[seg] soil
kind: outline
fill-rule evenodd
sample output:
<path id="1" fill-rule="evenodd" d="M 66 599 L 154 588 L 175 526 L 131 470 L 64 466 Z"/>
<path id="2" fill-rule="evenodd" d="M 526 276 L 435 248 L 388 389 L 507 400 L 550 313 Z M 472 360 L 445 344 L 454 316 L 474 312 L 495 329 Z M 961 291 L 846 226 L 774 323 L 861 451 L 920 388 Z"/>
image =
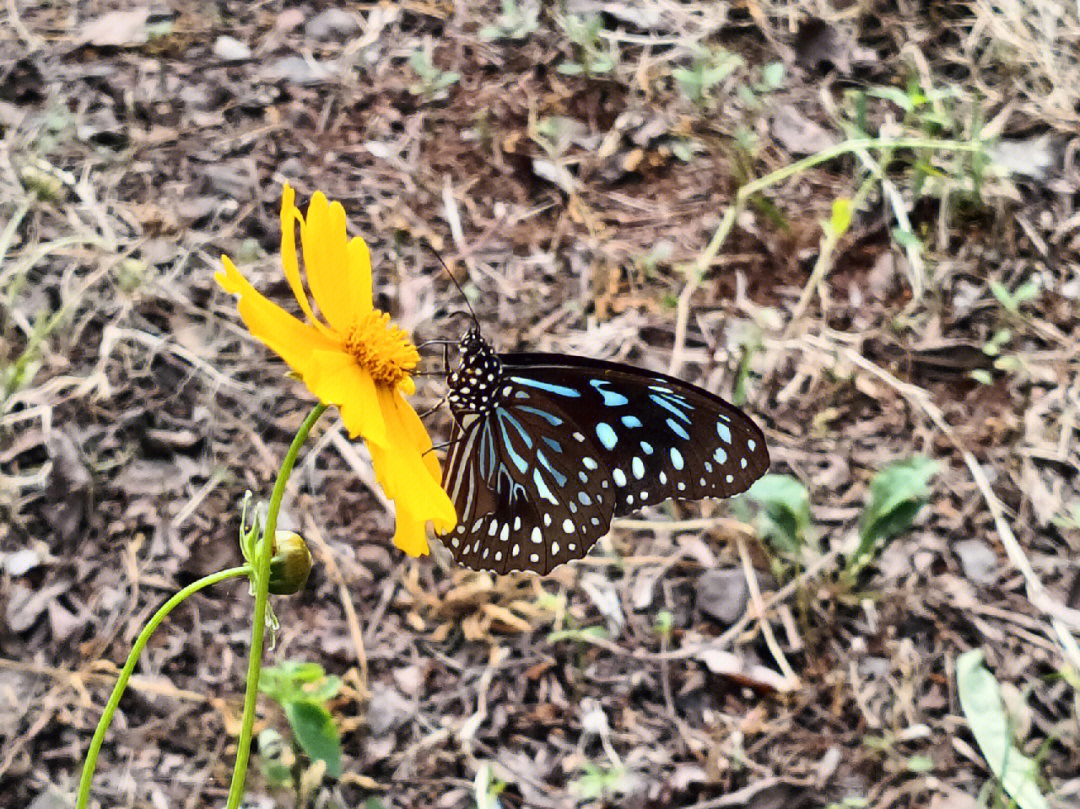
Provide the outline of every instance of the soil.
<path id="1" fill-rule="evenodd" d="M 808 491 L 811 521 L 795 554 L 781 551 L 754 501 L 667 504 L 619 523 L 588 557 L 541 578 L 457 569 L 443 549 L 415 561 L 397 550 L 363 450 L 325 416 L 293 476 L 282 520 L 306 537 L 317 561 L 304 592 L 272 602 L 279 624 L 267 662 L 314 661 L 344 684 L 328 705 L 342 736 L 343 776 L 321 778 L 300 753 L 291 787 L 268 775 L 269 747 L 258 747 L 248 780 L 249 806 L 386 807 L 948 807 L 1009 806 L 958 700 L 956 661 L 978 648 L 1004 695 L 1015 745 L 1037 762 L 1038 787 L 1053 807 L 1080 806 L 1077 633 L 1080 629 L 1080 376 L 1080 109 L 1075 100 L 1077 11 L 1027 0 L 1040 26 L 985 2 L 546 2 L 520 39 L 489 37 L 503 4 L 436 0 L 366 4 L 48 2 L 16 0 L 0 11 L 0 745 L 0 807 L 70 807 L 86 749 L 120 666 L 144 622 L 177 588 L 241 560 L 237 539 L 243 493 L 266 499 L 284 452 L 313 400 L 247 332 L 212 277 L 224 252 L 270 298 L 289 300 L 278 256 L 281 183 L 340 200 L 373 251 L 376 302 L 419 340 L 460 336 L 462 301 L 424 242 L 443 253 L 497 348 L 586 354 L 676 373 L 736 401 L 765 428 L 776 474 L 796 477 Z M 191 597 L 151 638 L 101 753 L 91 806 L 224 806 L 235 750 L 253 605 L 245 582 L 231 581 Z M 875 474 L 914 455 L 941 462 L 923 507 L 853 573 L 852 555 Z M 713 260 L 701 257 L 741 186 L 852 136 L 888 136 L 970 142 L 982 133 L 992 160 L 942 148 L 851 152 L 804 169 L 752 196 Z M 445 391 L 440 351 L 425 350 L 416 409 L 434 406 Z M 696 99 L 683 78 L 735 56 L 732 68 Z M 601 14 L 596 41 L 571 42 L 566 15 Z M 282 708 L 264 697 L 256 729 L 290 734 Z M 849 227 L 830 243 L 839 201 L 854 200 Z M 427 420 L 436 442 L 448 433 L 445 408 Z"/>

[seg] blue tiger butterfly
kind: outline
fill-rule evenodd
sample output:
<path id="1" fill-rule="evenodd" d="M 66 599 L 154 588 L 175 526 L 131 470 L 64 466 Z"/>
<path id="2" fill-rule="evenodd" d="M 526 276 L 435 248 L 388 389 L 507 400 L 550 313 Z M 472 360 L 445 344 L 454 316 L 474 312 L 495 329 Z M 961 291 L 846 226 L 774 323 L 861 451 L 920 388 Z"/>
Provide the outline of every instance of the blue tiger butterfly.
<path id="1" fill-rule="evenodd" d="M 612 519 L 668 499 L 726 498 L 744 491 L 769 468 L 769 457 L 763 432 L 745 413 L 716 395 L 676 378 L 614 362 L 550 353 L 496 353 L 473 324 L 459 341 L 460 361 L 448 378 L 447 400 L 454 420 L 442 483 L 457 509 L 459 525 L 441 538 L 460 565 L 502 573 L 521 570 L 544 574 L 563 562 L 582 558 L 609 529 Z"/>

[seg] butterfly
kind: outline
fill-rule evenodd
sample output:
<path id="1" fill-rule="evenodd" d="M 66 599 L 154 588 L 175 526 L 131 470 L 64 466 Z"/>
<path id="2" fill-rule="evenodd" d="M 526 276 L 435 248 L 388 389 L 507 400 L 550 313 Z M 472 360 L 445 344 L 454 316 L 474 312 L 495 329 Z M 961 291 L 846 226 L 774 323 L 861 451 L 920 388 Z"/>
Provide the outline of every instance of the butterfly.
<path id="1" fill-rule="evenodd" d="M 582 558 L 609 529 L 612 519 L 668 499 L 724 498 L 745 491 L 770 465 L 763 431 L 742 411 L 712 393 L 676 378 L 615 362 L 551 353 L 496 353 L 473 324 L 459 341 L 460 361 L 447 378 L 447 400 L 454 420 L 442 482 L 460 518 L 455 529 L 441 537 L 458 563 L 470 568 L 497 572 L 530 571 L 543 575 L 561 563 Z"/>

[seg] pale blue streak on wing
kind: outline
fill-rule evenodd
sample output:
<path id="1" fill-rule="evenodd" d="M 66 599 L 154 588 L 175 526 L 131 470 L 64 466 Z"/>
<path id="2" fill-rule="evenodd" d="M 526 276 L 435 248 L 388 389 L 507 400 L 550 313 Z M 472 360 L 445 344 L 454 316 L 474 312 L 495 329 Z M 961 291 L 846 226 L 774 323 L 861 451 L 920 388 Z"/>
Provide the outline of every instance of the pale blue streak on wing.
<path id="1" fill-rule="evenodd" d="M 642 427 L 642 422 L 636 416 L 630 415 L 621 416 L 621 421 L 625 427 L 631 428 Z"/>
<path id="2" fill-rule="evenodd" d="M 557 486 L 562 487 L 566 484 L 567 478 L 556 470 L 541 450 L 537 450 L 537 458 L 539 462 L 552 476 L 555 480 Z"/>
<path id="3" fill-rule="evenodd" d="M 650 394 L 649 397 L 654 403 L 667 410 L 682 420 L 689 424 L 690 420 L 689 416 L 675 405 L 662 396 L 655 394 Z"/>
<path id="4" fill-rule="evenodd" d="M 533 475 L 533 481 L 537 491 L 541 497 L 556 505 L 560 502 L 554 497 L 540 472 L 539 468 L 534 468 Z"/>
<path id="5" fill-rule="evenodd" d="M 479 454 L 480 458 L 480 470 L 481 476 L 485 481 L 490 480 L 494 471 L 495 460 L 494 443 L 490 421 L 485 423 L 481 428 L 482 432 L 480 442 Z"/>
<path id="6" fill-rule="evenodd" d="M 672 431 L 685 440 L 689 440 L 689 434 L 680 424 L 669 417 L 666 419 L 666 423 Z"/>
<path id="7" fill-rule="evenodd" d="M 554 452 L 561 454 L 563 450 L 560 443 L 549 437 L 543 436 L 542 438 L 543 442 L 549 446 Z"/>
<path id="8" fill-rule="evenodd" d="M 496 411 L 502 433 L 505 451 L 519 471 L 523 474 L 528 469 L 528 462 L 520 455 L 514 446 L 507 428 L 506 422 L 510 423 L 520 433 L 528 449 L 532 447 L 532 440 L 525 432 L 518 421 L 503 411 Z"/>
<path id="9" fill-rule="evenodd" d="M 629 399 L 621 394 L 603 389 L 602 386 L 610 384 L 607 380 L 595 379 L 589 382 L 602 396 L 604 405 L 610 407 L 626 405 Z"/>
<path id="10" fill-rule="evenodd" d="M 544 419 L 553 426 L 560 426 L 564 421 L 559 417 L 549 412 L 530 406 L 518 406 L 517 410 L 539 416 Z"/>
<path id="11" fill-rule="evenodd" d="M 526 446 L 526 448 L 531 449 L 533 445 L 533 440 L 525 430 L 519 421 L 504 409 L 501 408 L 496 410 L 497 417 L 499 418 L 501 425 L 504 420 L 510 423 L 520 435 Z M 504 436 L 506 433 L 505 425 L 503 426 Z"/>
<path id="12" fill-rule="evenodd" d="M 529 387 L 545 391 L 546 392 L 570 398 L 580 398 L 580 392 L 568 387 L 555 384 L 546 383 L 524 377 L 513 376 L 509 378 L 512 382 Z"/>

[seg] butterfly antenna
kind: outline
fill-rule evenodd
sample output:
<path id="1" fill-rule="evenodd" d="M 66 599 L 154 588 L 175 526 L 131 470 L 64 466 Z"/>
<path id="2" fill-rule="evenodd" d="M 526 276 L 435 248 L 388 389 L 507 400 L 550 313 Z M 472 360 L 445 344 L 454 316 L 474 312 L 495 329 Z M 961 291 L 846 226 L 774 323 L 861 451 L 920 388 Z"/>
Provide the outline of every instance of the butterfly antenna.
<path id="1" fill-rule="evenodd" d="M 477 317 L 463 289 L 437 250 L 428 241 L 423 242 L 440 263 L 453 284 L 460 294 L 467 308 L 470 317 L 479 331 L 480 325 Z"/>

